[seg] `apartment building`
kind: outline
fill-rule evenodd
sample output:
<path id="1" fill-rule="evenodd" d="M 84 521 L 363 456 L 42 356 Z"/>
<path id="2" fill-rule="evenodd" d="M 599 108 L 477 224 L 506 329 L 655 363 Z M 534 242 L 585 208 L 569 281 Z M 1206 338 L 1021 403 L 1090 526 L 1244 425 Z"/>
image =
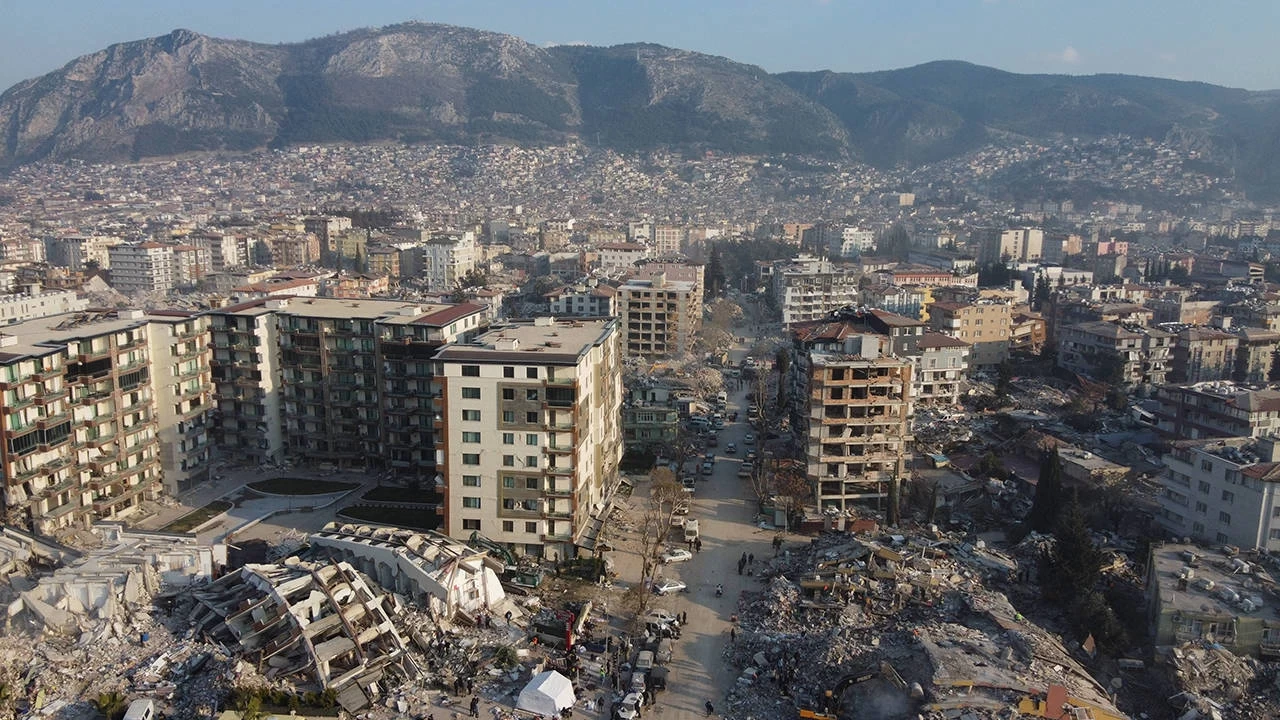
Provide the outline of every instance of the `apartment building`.
<path id="1" fill-rule="evenodd" d="M 1096 321 L 1067 325 L 1060 330 L 1058 365 L 1066 370 L 1083 374 L 1105 381 L 1116 380 L 1129 385 L 1159 385 L 1166 382 L 1174 335 L 1162 330 L 1138 325 Z"/>
<path id="2" fill-rule="evenodd" d="M 551 316 L 559 317 L 567 316 L 586 317 L 609 317 L 617 314 L 617 301 L 618 291 L 614 287 L 592 280 L 583 285 L 567 286 L 551 291 L 544 296 L 547 300 Z"/>
<path id="3" fill-rule="evenodd" d="M 175 286 L 174 258 L 172 246 L 151 242 L 121 244 L 111 247 L 108 253 L 111 265 L 111 284 L 118 291 L 125 294 L 140 293 L 167 292 Z"/>
<path id="4" fill-rule="evenodd" d="M 832 234 L 828 251 L 831 256 L 848 258 L 857 257 L 863 253 L 873 251 L 876 243 L 876 234 L 873 230 L 847 226 L 842 228 L 838 235 Z"/>
<path id="5" fill-rule="evenodd" d="M 862 275 L 856 268 L 838 265 L 825 260 L 802 255 L 794 260 L 776 265 L 773 274 L 773 293 L 780 307 L 784 326 L 790 329 L 800 323 L 822 320 L 833 311 L 857 303 L 859 295 L 859 281 Z"/>
<path id="6" fill-rule="evenodd" d="M 1204 542 L 1272 552 L 1280 551 L 1280 446 L 1280 440 L 1273 437 L 1259 438 L 1233 438 L 1174 442 L 1172 451 L 1162 457 L 1167 469 L 1160 479 L 1158 522 L 1176 536 L 1193 538 Z"/>
<path id="7" fill-rule="evenodd" d="M 918 354 L 910 356 L 915 368 L 913 374 L 913 393 L 915 402 L 919 404 L 957 405 L 960 401 L 961 385 L 968 376 L 971 350 L 969 343 L 942 333 L 926 332 L 917 341 Z"/>
<path id="8" fill-rule="evenodd" d="M 630 269 L 637 263 L 649 257 L 650 251 L 648 246 L 638 243 L 624 243 L 608 243 L 602 244 L 597 247 L 600 268 L 607 272 Z"/>
<path id="9" fill-rule="evenodd" d="M 214 385 L 213 437 L 216 444 L 231 456 L 250 462 L 263 463 L 283 463 L 285 456 L 280 344 L 276 312 L 288 305 L 285 299 L 261 299 L 214 310 L 209 313 L 210 346 L 212 350 L 211 378 Z"/>
<path id="10" fill-rule="evenodd" d="M 321 257 L 321 239 L 315 234 L 308 233 L 304 235 L 295 234 L 276 236 L 271 243 L 272 258 L 272 264 L 277 267 L 292 267 L 317 263 Z"/>
<path id="11" fill-rule="evenodd" d="M 658 256 L 670 256 L 677 255 L 683 252 L 687 242 L 688 232 L 686 228 L 680 226 L 664 225 L 656 225 L 653 230 L 653 242 L 654 254 Z"/>
<path id="12" fill-rule="evenodd" d="M 470 231 L 459 233 L 444 233 L 434 235 L 422 245 L 422 268 L 421 277 L 426 280 L 428 291 L 449 291 L 455 289 L 466 275 L 476 268 L 477 250 L 474 233 Z"/>
<path id="13" fill-rule="evenodd" d="M 234 235 L 210 231 L 190 235 L 190 244 L 200 249 L 208 259 L 208 268 L 210 273 L 216 273 L 249 265 L 250 255 L 247 241 Z"/>
<path id="14" fill-rule="evenodd" d="M 807 477 L 813 486 L 817 505 L 825 514 L 841 516 L 859 506 L 885 511 L 906 471 L 912 439 L 909 422 L 913 399 L 913 362 L 893 355 L 894 340 L 888 334 L 851 332 L 815 327 L 798 330 L 793 336 L 792 379 L 801 391 L 802 409 L 798 414 L 799 426 L 807 440 L 806 459 Z"/>
<path id="15" fill-rule="evenodd" d="M 352 229 L 352 222 L 350 218 L 339 216 L 310 216 L 303 219 L 305 232 L 316 236 L 324 249 L 329 252 L 334 249 L 330 240 L 341 233 Z"/>
<path id="16" fill-rule="evenodd" d="M 1044 231 L 1036 228 L 1019 228 L 1017 229 L 990 229 L 982 231 L 979 259 L 982 264 L 1013 262 L 1039 262 L 1044 256 Z"/>
<path id="17" fill-rule="evenodd" d="M 1273 370 L 1276 366 L 1277 354 L 1280 354 L 1280 333 L 1257 328 L 1243 327 L 1233 331 L 1239 340 L 1232 377 L 1234 381 L 1249 384 L 1263 384 L 1271 381 Z"/>
<path id="18" fill-rule="evenodd" d="M 476 531 L 523 554 L 564 559 L 575 555 L 575 546 L 588 540 L 607 510 L 605 498 L 615 484 L 623 447 L 619 421 L 622 397 L 622 349 L 620 326 L 616 319 L 565 321 L 547 317 L 495 327 L 470 342 L 447 345 L 434 356 L 442 416 L 449 418 L 435 442 L 446 496 L 443 532 L 460 538 Z"/>
<path id="19" fill-rule="evenodd" d="M 97 236 L 71 235 L 49 238 L 44 241 L 46 261 L 52 265 L 66 268 L 73 273 L 85 272 L 92 265 L 104 270 L 110 268 L 110 260 L 108 252 L 110 248 L 123 242 L 120 238 L 113 236 Z"/>
<path id="20" fill-rule="evenodd" d="M 1239 339 L 1236 335 L 1218 329 L 1205 327 L 1187 327 L 1177 331 L 1172 349 L 1169 377 L 1171 382 L 1188 383 L 1230 380 L 1234 372 Z"/>
<path id="21" fill-rule="evenodd" d="M 87 308 L 88 300 L 79 297 L 76 292 L 65 290 L 43 290 L 39 283 L 31 283 L 24 286 L 21 291 L 12 294 L 0 295 L 0 324 L 11 324 L 54 315 L 81 311 Z"/>
<path id="22" fill-rule="evenodd" d="M 154 500 L 163 493 L 162 477 L 166 471 L 173 474 L 167 481 L 173 488 L 199 480 L 207 459 L 207 444 L 201 431 L 209 401 L 197 355 L 204 353 L 199 321 L 171 314 L 148 315 L 134 309 L 99 313 L 78 313 L 37 319 L 6 326 L 0 338 L 0 389 L 4 393 L 0 429 L 6 439 L 0 450 L 4 480 L 3 507 L 7 522 L 47 534 L 66 527 L 86 527 L 93 521 L 128 516 L 145 500 Z"/>
<path id="23" fill-rule="evenodd" d="M 928 308 L 930 328 L 969 343 L 971 347 L 969 362 L 972 370 L 989 370 L 1008 359 L 1011 341 L 1012 306 L 1001 301 L 979 300 L 975 302 L 960 302 L 940 301 L 932 303 Z"/>
<path id="24" fill-rule="evenodd" d="M 621 329 L 628 354 L 648 359 L 679 357 L 692 350 L 702 324 L 703 306 L 702 267 L 673 264 L 650 264 L 643 267 L 617 288 L 616 309 L 621 318 Z"/>
<path id="25" fill-rule="evenodd" d="M 205 278 L 209 269 L 210 263 L 206 250 L 194 245 L 171 245 L 171 250 L 173 257 L 173 284 L 180 288 L 193 288 L 199 285 Z"/>
<path id="26" fill-rule="evenodd" d="M 1158 430 L 1170 437 L 1177 439 L 1198 439 L 1218 437 L 1258 437 L 1280 433 L 1280 390 L 1243 388 L 1227 382 L 1205 382 L 1188 385 L 1169 384 L 1158 387 L 1156 395 L 1158 406 L 1155 412 Z"/>

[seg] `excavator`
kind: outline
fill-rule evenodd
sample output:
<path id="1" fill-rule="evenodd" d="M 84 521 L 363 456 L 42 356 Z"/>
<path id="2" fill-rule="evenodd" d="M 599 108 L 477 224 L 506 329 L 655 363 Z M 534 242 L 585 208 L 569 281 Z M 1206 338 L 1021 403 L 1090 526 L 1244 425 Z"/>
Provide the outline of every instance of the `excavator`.
<path id="1" fill-rule="evenodd" d="M 838 720 L 840 709 L 841 699 L 846 691 L 851 687 L 883 676 L 904 691 L 907 687 L 905 682 L 893 667 L 887 662 L 882 662 L 878 669 L 868 669 L 843 676 L 833 687 L 825 692 L 822 699 L 822 708 L 818 709 L 808 708 L 799 708 L 798 715 L 799 720 Z"/>

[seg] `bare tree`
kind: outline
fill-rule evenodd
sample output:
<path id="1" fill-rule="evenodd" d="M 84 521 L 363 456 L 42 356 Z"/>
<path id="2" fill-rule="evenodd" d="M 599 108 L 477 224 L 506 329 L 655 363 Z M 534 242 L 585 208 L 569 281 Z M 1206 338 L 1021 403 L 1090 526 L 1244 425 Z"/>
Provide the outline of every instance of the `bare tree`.
<path id="1" fill-rule="evenodd" d="M 683 487 L 669 468 L 656 468 L 650 473 L 651 481 L 650 496 L 651 504 L 658 509 L 660 519 L 665 528 L 671 528 L 678 504 L 687 497 Z"/>
<path id="2" fill-rule="evenodd" d="M 793 460 L 783 462 L 775 461 L 775 471 L 773 475 L 773 490 L 786 511 L 786 517 L 787 529 L 790 530 L 791 517 L 797 510 L 816 497 L 813 485 L 809 480 L 801 463 Z"/>

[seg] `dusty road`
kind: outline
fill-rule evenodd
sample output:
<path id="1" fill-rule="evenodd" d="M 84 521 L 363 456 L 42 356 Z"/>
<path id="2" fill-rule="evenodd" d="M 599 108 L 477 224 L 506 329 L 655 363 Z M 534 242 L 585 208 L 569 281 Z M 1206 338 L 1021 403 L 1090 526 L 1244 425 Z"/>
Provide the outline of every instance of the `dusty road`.
<path id="1" fill-rule="evenodd" d="M 753 430 L 745 423 L 748 405 L 745 390 L 730 390 L 729 410 L 739 410 L 739 423 L 728 423 L 721 433 L 713 475 L 699 478 L 690 517 L 698 519 L 704 547 L 690 562 L 662 566 L 660 574 L 685 581 L 689 592 L 655 599 L 651 606 L 689 614 L 681 640 L 675 643 L 668 691 L 659 694 L 656 706 L 644 714 L 670 719 L 705 716 L 704 704 L 710 700 L 720 712 L 724 697 L 738 677 L 722 655 L 730 639 L 731 617 L 737 613 L 741 591 L 760 587 L 755 577 L 737 573 L 738 561 L 745 552 L 761 559 L 772 555 L 773 529 L 764 530 L 756 526 L 757 505 L 749 482 L 736 476 L 746 451 L 743 438 Z M 629 584 L 638 581 L 640 570 L 638 555 L 621 549 L 615 554 L 621 579 Z M 637 488 L 633 504 L 638 505 L 647 497 L 648 487 Z M 715 598 L 714 589 L 718 583 L 725 585 L 724 597 Z M 724 452 L 729 442 L 736 443 L 739 452 L 731 455 Z"/>

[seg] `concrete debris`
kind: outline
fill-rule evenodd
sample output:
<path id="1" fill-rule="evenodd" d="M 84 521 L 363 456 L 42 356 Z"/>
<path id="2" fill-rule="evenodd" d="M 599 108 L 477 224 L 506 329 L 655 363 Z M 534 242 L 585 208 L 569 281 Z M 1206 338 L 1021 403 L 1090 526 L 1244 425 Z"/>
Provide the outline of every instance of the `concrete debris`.
<path id="1" fill-rule="evenodd" d="M 841 535 L 820 536 L 806 549 L 764 561 L 765 588 L 748 596 L 741 609 L 738 641 L 725 651 L 729 660 L 742 670 L 740 681 L 728 696 L 733 717 L 782 717 L 794 713 L 797 706 L 818 711 L 857 707 L 857 715 L 889 719 L 1016 717 L 1020 705 L 1088 707 L 1096 720 L 1125 718 L 1114 705 L 1108 692 L 1055 636 L 1022 618 L 1004 594 L 987 587 L 1018 576 L 1019 560 L 976 543 L 964 543 L 937 536 L 886 538 L 884 543 Z"/>

